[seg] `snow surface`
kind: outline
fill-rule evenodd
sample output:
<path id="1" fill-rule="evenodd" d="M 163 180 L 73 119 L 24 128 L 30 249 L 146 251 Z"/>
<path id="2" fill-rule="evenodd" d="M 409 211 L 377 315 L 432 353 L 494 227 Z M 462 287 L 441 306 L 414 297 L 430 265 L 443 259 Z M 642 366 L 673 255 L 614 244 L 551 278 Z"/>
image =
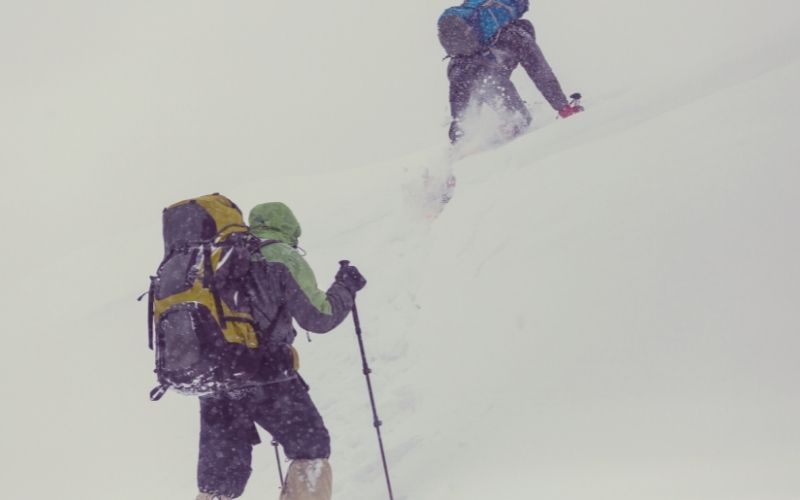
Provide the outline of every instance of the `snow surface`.
<path id="1" fill-rule="evenodd" d="M 449 1 L 320 3 L 185 0 L 125 2 L 3 2 L 0 19 L 3 90 L 0 94 L 4 285 L 0 302 L 7 330 L 0 365 L 0 472 L 3 495 L 16 499 L 193 499 L 198 422 L 196 401 L 171 394 L 156 404 L 146 400 L 154 381 L 146 343 L 145 304 L 136 302 L 161 256 L 160 209 L 178 199 L 220 190 L 246 209 L 262 201 L 281 200 L 293 207 L 305 230 L 302 244 L 321 284 L 328 285 L 341 258 L 351 259 L 370 280 L 358 301 L 397 499 L 720 500 L 800 500 L 800 403 L 797 390 L 800 346 L 800 184 L 796 89 L 800 86 L 800 7 L 787 0 L 756 2 L 709 0 L 578 2 L 534 2 L 530 14 L 547 57 L 568 92 L 581 90 L 588 112 L 559 121 L 521 72 L 516 81 L 535 111 L 535 131 L 502 148 L 466 158 L 453 166 L 459 182 L 453 199 L 437 219 L 422 217 L 418 189 L 422 172 L 444 169 L 447 118 L 446 83 L 433 21 Z M 349 320 L 327 336 L 298 337 L 304 372 L 333 436 L 334 498 L 360 500 L 387 498 L 356 342 Z M 253 477 L 243 499 L 278 498 L 278 478 L 267 435 L 255 452 Z"/>

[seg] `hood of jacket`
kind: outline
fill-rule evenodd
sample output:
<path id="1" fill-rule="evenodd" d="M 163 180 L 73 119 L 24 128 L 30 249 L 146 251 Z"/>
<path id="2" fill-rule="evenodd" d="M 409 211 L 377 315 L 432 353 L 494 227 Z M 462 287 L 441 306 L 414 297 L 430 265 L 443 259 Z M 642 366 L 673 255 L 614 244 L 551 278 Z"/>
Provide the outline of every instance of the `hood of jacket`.
<path id="1" fill-rule="evenodd" d="M 295 247 L 298 245 L 298 240 L 301 233 L 301 228 L 299 223 L 289 207 L 283 203 L 279 202 L 270 202 L 257 205 L 250 211 L 248 220 L 251 232 L 256 236 L 264 240 L 275 240 L 283 242 Z"/>

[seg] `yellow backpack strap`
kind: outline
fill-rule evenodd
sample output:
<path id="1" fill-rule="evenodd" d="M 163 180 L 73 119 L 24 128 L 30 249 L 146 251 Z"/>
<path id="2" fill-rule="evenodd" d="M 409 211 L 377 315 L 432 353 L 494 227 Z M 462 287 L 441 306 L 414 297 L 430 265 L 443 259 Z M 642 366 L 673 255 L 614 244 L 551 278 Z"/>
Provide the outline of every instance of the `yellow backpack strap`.
<path id="1" fill-rule="evenodd" d="M 214 299 L 214 305 L 217 311 L 217 316 L 221 329 L 224 330 L 227 322 L 219 294 L 214 283 L 214 271 L 212 263 L 212 253 L 210 245 L 207 243 L 203 245 L 203 255 L 204 277 L 203 275 L 204 284 L 209 288 Z"/>

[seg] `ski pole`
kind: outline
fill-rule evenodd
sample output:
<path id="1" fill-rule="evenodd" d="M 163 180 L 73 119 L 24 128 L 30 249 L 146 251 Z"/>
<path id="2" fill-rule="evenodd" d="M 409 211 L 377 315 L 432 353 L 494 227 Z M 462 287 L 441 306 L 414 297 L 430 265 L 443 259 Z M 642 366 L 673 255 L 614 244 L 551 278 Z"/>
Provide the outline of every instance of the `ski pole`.
<path id="1" fill-rule="evenodd" d="M 285 482 L 282 470 L 280 459 L 279 449 L 277 440 L 273 439 L 271 443 L 275 449 L 275 453 L 280 482 L 281 486 L 280 487 L 282 491 L 285 487 Z"/>
<path id="2" fill-rule="evenodd" d="M 370 377 L 371 370 L 368 365 L 356 303 L 354 298 L 352 310 L 352 314 L 362 362 L 363 374 L 365 375 L 373 416 L 373 424 L 376 430 L 389 496 L 390 500 L 394 500 L 387 462 L 380 429 L 382 423 L 378 416 L 375 400 Z M 339 264 L 342 267 L 349 265 L 349 261 L 343 259 Z"/>

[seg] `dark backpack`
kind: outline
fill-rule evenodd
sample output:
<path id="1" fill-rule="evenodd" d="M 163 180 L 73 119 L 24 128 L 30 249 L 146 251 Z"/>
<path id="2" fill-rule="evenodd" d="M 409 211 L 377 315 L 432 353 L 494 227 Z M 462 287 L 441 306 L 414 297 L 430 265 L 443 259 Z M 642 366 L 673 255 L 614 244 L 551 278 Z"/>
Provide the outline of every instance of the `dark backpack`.
<path id="1" fill-rule="evenodd" d="M 528 10 L 529 4 L 528 0 L 465 0 L 463 5 L 447 8 L 438 20 L 438 34 L 440 42 L 449 56 L 461 56 L 474 54 L 488 47 L 501 28 L 520 18 Z"/>
<path id="2" fill-rule="evenodd" d="M 155 351 L 156 371 L 159 384 L 151 393 L 151 399 L 157 400 L 170 388 L 187 395 L 199 395 L 240 388 L 247 385 L 263 361 L 263 352 L 259 347 L 260 340 L 250 311 L 247 280 L 253 255 L 258 252 L 260 242 L 250 234 L 238 206 L 218 193 L 176 203 L 163 211 L 164 258 L 151 282 L 149 297 L 149 347 Z"/>

